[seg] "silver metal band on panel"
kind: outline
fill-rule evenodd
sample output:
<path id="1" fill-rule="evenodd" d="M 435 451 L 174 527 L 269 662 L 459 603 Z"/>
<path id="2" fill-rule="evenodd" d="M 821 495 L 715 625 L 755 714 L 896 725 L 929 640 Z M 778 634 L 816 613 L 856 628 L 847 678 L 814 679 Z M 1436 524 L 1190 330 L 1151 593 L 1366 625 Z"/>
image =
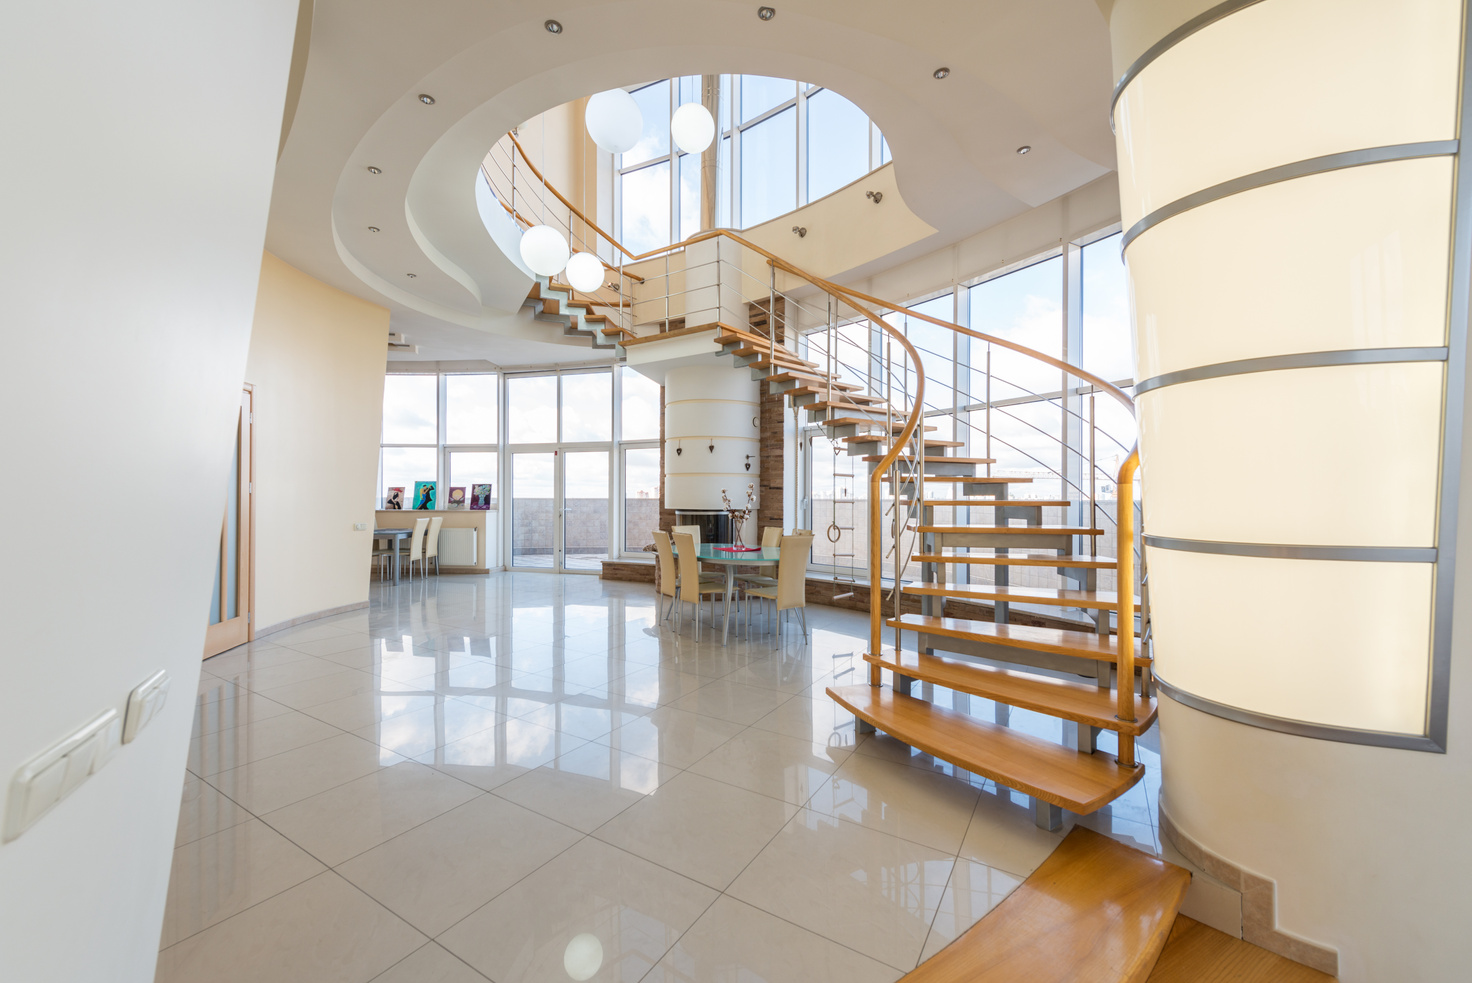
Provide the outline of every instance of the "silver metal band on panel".
<path id="1" fill-rule="evenodd" d="M 1135 386 L 1135 396 L 1176 384 L 1268 371 L 1348 365 L 1434 361 L 1447 361 L 1447 347 L 1406 347 L 1400 348 L 1358 349 L 1289 354 L 1238 360 L 1193 367 L 1159 375 L 1142 381 Z"/>
<path id="2" fill-rule="evenodd" d="M 1230 542 L 1147 535 L 1141 537 L 1145 545 L 1163 549 L 1200 553 L 1278 559 L 1420 563 L 1434 563 L 1438 558 L 1438 550 L 1433 547 L 1398 547 L 1274 544 Z"/>
<path id="3" fill-rule="evenodd" d="M 1241 176 L 1189 194 L 1164 205 L 1138 220 L 1122 237 L 1121 253 L 1145 231 L 1177 215 L 1212 202 L 1247 191 L 1311 175 L 1371 164 L 1458 154 L 1460 141 L 1454 139 L 1403 144 L 1353 150 L 1297 161 Z"/>
<path id="4" fill-rule="evenodd" d="M 1199 711 L 1249 726 L 1309 738 L 1390 748 L 1435 752 L 1444 752 L 1443 743 L 1427 736 L 1367 730 L 1306 722 L 1237 708 L 1198 696 L 1176 687 L 1156 673 L 1154 680 L 1160 691 L 1175 702 Z"/>
<path id="5" fill-rule="evenodd" d="M 1472 174 L 1466 173 L 1460 140 L 1445 140 L 1364 149 L 1315 158 L 1261 171 L 1188 195 L 1145 216 L 1122 235 L 1121 254 L 1141 233 L 1173 216 L 1227 196 L 1274 183 L 1346 167 L 1431 156 L 1455 155 L 1456 167 L 1447 345 L 1439 360 L 1445 360 L 1442 445 L 1436 549 L 1279 546 L 1223 543 L 1144 536 L 1144 542 L 1158 547 L 1240 555 L 1433 562 L 1436 567 L 1426 734 L 1406 735 L 1306 723 L 1234 708 L 1179 690 L 1157 676 L 1162 691 L 1181 704 L 1242 724 L 1316 739 L 1442 753 L 1447 742 L 1456 546 L 1466 390 L 1468 323 L 1472 316 Z M 1111 130 L 1117 104 L 1127 86 L 1149 65 L 1181 41 L 1213 23 L 1262 0 L 1228 0 L 1191 19 L 1153 45 L 1126 70 L 1115 87 L 1110 110 Z M 1472 73 L 1466 61 L 1472 46 L 1472 19 L 1464 3 L 1461 83 L 1458 136 L 1472 131 Z M 1211 373 L 1231 363 L 1164 375 L 1140 384 L 1152 388 L 1190 380 L 1174 376 L 1205 370 L 1198 378 L 1268 369 L 1264 366 Z M 1368 357 L 1319 364 L 1364 364 Z M 1309 555 L 1306 551 L 1335 551 L 1343 555 Z M 1365 550 L 1390 550 L 1373 555 L 1356 555 Z M 1292 358 L 1285 356 L 1243 363 Z M 1301 367 L 1282 363 L 1275 368 Z"/>
<path id="6" fill-rule="evenodd" d="M 1175 45 L 1213 23 L 1241 10 L 1254 5 L 1262 0 L 1227 0 L 1194 17 L 1166 35 L 1149 48 L 1127 68 L 1115 85 L 1110 102 L 1109 121 L 1113 132 L 1115 108 L 1124 90 L 1142 70 Z"/>

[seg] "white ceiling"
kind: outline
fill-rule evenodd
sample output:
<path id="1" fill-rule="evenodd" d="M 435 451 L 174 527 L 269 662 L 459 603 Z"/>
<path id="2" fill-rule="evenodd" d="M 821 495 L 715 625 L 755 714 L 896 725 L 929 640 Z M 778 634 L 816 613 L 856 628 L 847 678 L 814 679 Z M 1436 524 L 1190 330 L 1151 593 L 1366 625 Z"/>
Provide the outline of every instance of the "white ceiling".
<path id="1" fill-rule="evenodd" d="M 278 166 L 266 248 L 326 283 L 391 308 L 394 328 L 422 347 L 418 358 L 483 358 L 502 365 L 607 359 L 607 355 L 514 315 L 531 280 L 487 232 L 476 203 L 477 171 L 487 149 L 506 130 L 547 109 L 596 91 L 674 75 L 733 72 L 797 78 L 833 87 L 873 117 L 891 144 L 899 189 L 908 207 L 937 230 L 924 248 L 943 246 L 1088 183 L 1114 168 L 1114 143 L 1106 121 L 1111 80 L 1108 30 L 1095 0 L 778 0 L 775 20 L 760 22 L 755 3 L 715 0 L 558 0 L 554 3 L 472 0 L 317 0 L 309 58 L 297 113 Z M 542 28 L 548 16 L 562 21 L 565 33 L 554 37 Z M 950 77 L 936 82 L 931 73 L 944 64 Z M 421 91 L 436 97 L 433 107 L 418 102 Z"/>

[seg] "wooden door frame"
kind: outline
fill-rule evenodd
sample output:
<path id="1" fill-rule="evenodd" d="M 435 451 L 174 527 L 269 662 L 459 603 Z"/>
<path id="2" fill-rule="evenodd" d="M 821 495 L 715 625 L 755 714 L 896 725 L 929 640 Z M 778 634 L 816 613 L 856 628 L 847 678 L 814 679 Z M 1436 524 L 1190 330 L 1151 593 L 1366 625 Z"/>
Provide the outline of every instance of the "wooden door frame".
<path id="1" fill-rule="evenodd" d="M 248 382 L 241 385 L 242 400 L 237 425 L 240 440 L 238 453 L 241 457 L 237 477 L 239 520 L 236 576 L 237 580 L 237 618 L 207 626 L 203 658 L 207 658 L 255 639 L 254 604 L 255 535 L 254 506 L 254 386 Z M 228 528 L 229 515 L 222 517 L 220 568 L 221 590 L 229 581 L 225 562 L 224 537 Z"/>

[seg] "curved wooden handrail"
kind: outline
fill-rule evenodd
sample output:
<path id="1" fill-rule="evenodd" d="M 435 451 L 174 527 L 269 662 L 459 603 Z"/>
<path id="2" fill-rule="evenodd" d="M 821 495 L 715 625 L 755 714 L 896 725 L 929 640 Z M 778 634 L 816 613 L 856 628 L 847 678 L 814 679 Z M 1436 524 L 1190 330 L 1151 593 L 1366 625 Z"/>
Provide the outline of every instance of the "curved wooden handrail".
<path id="1" fill-rule="evenodd" d="M 1135 474 L 1140 464 L 1138 441 L 1120 468 L 1117 489 L 1116 543 L 1117 565 L 1118 627 L 1117 631 L 1118 651 L 1116 668 L 1118 709 L 1117 715 L 1121 721 L 1135 721 L 1134 682 L 1134 615 L 1134 517 L 1133 488 Z M 1119 735 L 1119 763 L 1125 767 L 1135 767 L 1134 736 L 1121 731 Z"/>

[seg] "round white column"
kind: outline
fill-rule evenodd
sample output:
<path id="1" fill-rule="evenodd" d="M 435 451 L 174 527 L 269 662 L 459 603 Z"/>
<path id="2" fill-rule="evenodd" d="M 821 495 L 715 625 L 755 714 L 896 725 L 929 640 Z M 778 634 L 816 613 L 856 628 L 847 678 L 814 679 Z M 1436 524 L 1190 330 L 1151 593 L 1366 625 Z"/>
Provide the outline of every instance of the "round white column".
<path id="1" fill-rule="evenodd" d="M 665 375 L 665 507 L 674 509 L 722 510 L 721 492 L 725 489 L 733 506 L 741 507 L 746 501 L 748 483 L 759 495 L 759 442 L 760 383 L 725 360 L 713 360 L 713 364 L 679 366 L 668 369 Z M 755 520 L 755 503 L 745 532 L 749 533 Z"/>

